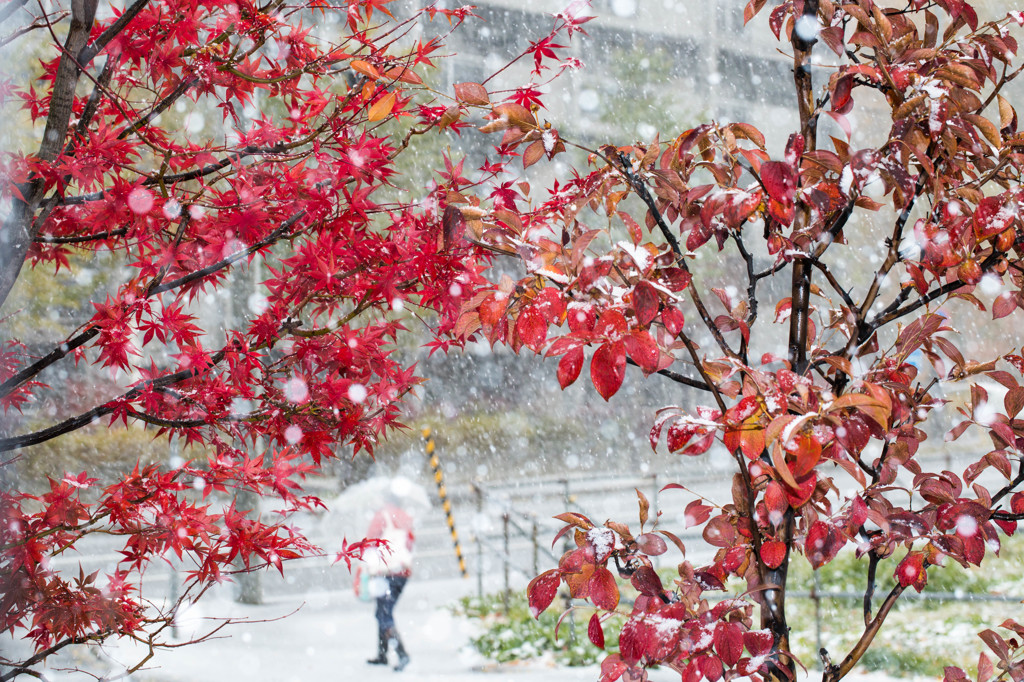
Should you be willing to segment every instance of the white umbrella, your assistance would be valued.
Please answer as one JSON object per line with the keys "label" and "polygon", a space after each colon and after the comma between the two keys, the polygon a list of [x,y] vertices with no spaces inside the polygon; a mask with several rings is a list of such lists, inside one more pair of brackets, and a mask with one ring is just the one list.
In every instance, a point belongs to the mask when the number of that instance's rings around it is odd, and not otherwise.
{"label": "white umbrella", "polygon": [[334,535],[340,534],[352,540],[363,536],[375,512],[387,503],[400,507],[416,520],[431,508],[431,498],[425,487],[403,476],[376,476],[350,486],[332,500],[325,502],[329,509],[320,522],[321,532]]}

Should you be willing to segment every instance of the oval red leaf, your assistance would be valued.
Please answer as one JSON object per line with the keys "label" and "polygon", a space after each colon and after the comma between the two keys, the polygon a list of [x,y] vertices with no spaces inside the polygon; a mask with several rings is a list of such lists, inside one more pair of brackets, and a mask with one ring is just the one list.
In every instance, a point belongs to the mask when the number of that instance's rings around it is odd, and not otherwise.
{"label": "oval red leaf", "polygon": [[819,568],[832,560],[841,545],[837,540],[837,533],[832,526],[822,521],[816,521],[811,525],[806,537],[804,550],[806,557],[814,568]]}
{"label": "oval red leaf", "polygon": [[559,361],[557,372],[558,381],[563,390],[570,385],[575,382],[579,375],[584,362],[584,352],[582,347],[577,347],[567,352]]}
{"label": "oval red leaf", "polygon": [[1017,295],[1011,292],[1004,292],[997,297],[993,302],[992,307],[993,319],[999,319],[1012,313],[1017,307]]}
{"label": "oval red leaf", "polygon": [[601,623],[597,613],[594,613],[591,617],[588,626],[588,637],[593,644],[599,648],[604,649],[605,643],[605,639]]}
{"label": "oval red leaf", "polygon": [[725,623],[720,622],[717,626],[714,633],[714,646],[722,661],[728,667],[734,667],[739,660],[743,651],[743,628],[738,624],[733,622]]}
{"label": "oval red leaf", "polygon": [[777,569],[783,562],[786,555],[786,545],[782,542],[774,540],[763,542],[760,549],[760,556],[764,564],[771,569]]}
{"label": "oval red leaf", "polygon": [[537,309],[531,306],[522,310],[516,322],[515,329],[521,341],[534,352],[539,352],[546,340],[548,323]]}
{"label": "oval red leaf", "polygon": [[614,577],[610,571],[602,566],[598,566],[590,579],[588,592],[591,602],[599,608],[610,611],[617,607],[619,600],[619,591]]}
{"label": "oval red leaf", "polygon": [[719,548],[730,547],[735,539],[736,535],[736,531],[733,525],[729,521],[728,516],[723,514],[712,518],[708,523],[702,534],[705,541],[714,546]]}
{"label": "oval red leaf", "polygon": [[896,569],[895,576],[902,587],[906,588],[912,586],[920,593],[927,583],[927,572],[924,565],[924,558],[923,554],[917,553],[911,553],[906,556]]}
{"label": "oval red leaf", "polygon": [[673,336],[677,336],[683,329],[685,321],[683,313],[673,306],[668,306],[661,311],[661,319],[667,331]]}
{"label": "oval red leaf", "polygon": [[619,654],[612,654],[604,659],[601,664],[601,676],[599,682],[616,682],[622,675],[628,667]]}
{"label": "oval red leaf", "polygon": [[667,552],[667,545],[661,537],[652,533],[645,533],[635,538],[636,542],[641,551],[648,556],[658,556]]}
{"label": "oval red leaf", "polygon": [[625,332],[628,328],[628,324],[622,312],[616,309],[610,309],[601,314],[594,329],[595,335],[607,337],[611,340],[616,338]]}
{"label": "oval red leaf", "polygon": [[664,587],[659,577],[654,569],[649,566],[642,566],[633,573],[630,579],[632,586],[641,594],[653,597],[661,597],[664,593]]}
{"label": "oval red leaf", "polygon": [[638,365],[645,375],[649,375],[659,370],[660,353],[658,346],[651,335],[645,329],[631,332],[623,337],[623,341],[625,349],[630,358]]}
{"label": "oval red leaf", "polygon": [[599,393],[606,401],[618,391],[624,379],[626,364],[626,356],[623,343],[618,341],[613,343],[602,344],[595,353],[591,361],[591,378],[595,387]]}
{"label": "oval red leaf", "polygon": [[527,591],[530,613],[534,618],[538,618],[541,613],[548,608],[556,595],[560,582],[559,570],[553,569],[536,576],[528,585]]}
{"label": "oval red leaf", "polygon": [[593,330],[596,323],[596,315],[594,311],[594,307],[590,304],[584,303],[572,303],[567,307],[566,318],[569,328],[573,332],[589,332]]}
{"label": "oval red leaf", "polygon": [[635,314],[640,325],[646,327],[653,321],[658,314],[660,302],[658,293],[652,285],[644,279],[638,283],[634,288],[632,296],[632,301]]}
{"label": "oval red leaf", "polygon": [[488,91],[480,83],[472,82],[456,83],[454,88],[456,99],[461,102],[471,105],[485,106],[490,103]]}

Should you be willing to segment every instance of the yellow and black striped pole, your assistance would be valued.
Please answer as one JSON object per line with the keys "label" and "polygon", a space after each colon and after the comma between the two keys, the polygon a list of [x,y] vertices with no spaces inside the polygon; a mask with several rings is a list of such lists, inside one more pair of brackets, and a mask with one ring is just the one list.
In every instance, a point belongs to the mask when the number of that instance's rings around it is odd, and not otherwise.
{"label": "yellow and black striped pole", "polygon": [[435,452],[435,442],[430,427],[424,427],[422,433],[425,443],[425,449],[433,472],[439,495],[446,518],[462,577],[468,577],[465,560],[462,553],[457,532],[455,528],[453,515],[439,460]]}

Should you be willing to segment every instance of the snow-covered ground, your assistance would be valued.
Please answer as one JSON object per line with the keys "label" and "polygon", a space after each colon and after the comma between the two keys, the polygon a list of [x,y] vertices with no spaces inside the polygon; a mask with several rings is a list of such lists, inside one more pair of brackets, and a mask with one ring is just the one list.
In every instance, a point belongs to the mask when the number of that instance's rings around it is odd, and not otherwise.
{"label": "snow-covered ground", "polygon": [[[368,665],[365,660],[375,655],[376,627],[372,603],[359,602],[351,592],[322,592],[271,599],[263,605],[244,605],[232,601],[230,588],[209,596],[190,612],[181,615],[178,642],[190,639],[190,631],[207,632],[225,617],[243,621],[224,628],[215,639],[170,650],[159,650],[143,669],[127,678],[136,682],[222,682],[242,679],[248,682],[312,682],[346,680],[414,680],[428,682],[477,682],[490,676],[502,682],[528,681],[535,682],[597,682],[598,668],[558,668],[542,663],[495,666],[469,646],[472,625],[451,615],[448,605],[475,590],[475,581],[460,579],[420,581],[412,578],[396,609],[399,630],[411,657],[411,664],[401,673],[385,667]],[[63,671],[59,668],[72,665],[87,669],[102,679],[114,679],[127,666],[142,659],[143,649],[122,644],[106,648],[104,660],[79,652],[61,656],[43,679],[65,682],[97,678]]]}
{"label": "snow-covered ground", "polygon": [[[329,682],[345,680],[414,680],[420,682],[597,682],[600,676],[598,668],[560,668],[540,662],[498,666],[486,660],[469,645],[473,625],[451,615],[448,605],[476,590],[475,581],[459,579],[421,580],[412,579],[397,606],[398,626],[411,657],[411,663],[402,673],[364,662],[375,654],[376,628],[372,604],[358,601],[350,592],[311,592],[301,597],[280,597],[258,606],[238,604],[231,599],[230,588],[203,601],[201,606],[182,616],[179,641],[189,639],[189,630],[205,631],[223,617],[245,620],[221,630],[219,638],[156,653],[145,668],[126,679],[136,682]],[[117,679],[123,665],[139,661],[141,649],[122,645],[106,650],[106,661],[80,654],[61,657],[60,665],[75,665],[88,669],[101,679]],[[52,682],[78,682],[98,677],[63,672],[53,667],[43,678]],[[679,676],[665,669],[650,671],[651,682],[677,680]],[[852,682],[890,682],[883,676],[851,674]]]}
{"label": "snow-covered ground", "polygon": [[[396,611],[398,627],[411,658],[410,666],[400,673],[364,662],[375,654],[376,628],[372,604],[357,601],[352,594],[337,592],[305,595],[306,603],[298,612],[280,621],[252,623],[233,627],[231,638],[161,655],[151,679],[166,682],[221,682],[235,678],[251,681],[308,682],[323,680],[379,680],[402,678],[429,681],[480,680],[480,675],[494,668],[468,645],[472,626],[451,614],[447,605],[476,588],[472,580],[453,579],[416,582],[414,577],[401,597]],[[597,669],[556,669],[541,664],[502,668],[501,680],[567,681],[597,681]],[[291,612],[299,605],[292,598],[261,606],[245,606],[229,602],[212,603],[204,608],[212,612],[265,621]]]}

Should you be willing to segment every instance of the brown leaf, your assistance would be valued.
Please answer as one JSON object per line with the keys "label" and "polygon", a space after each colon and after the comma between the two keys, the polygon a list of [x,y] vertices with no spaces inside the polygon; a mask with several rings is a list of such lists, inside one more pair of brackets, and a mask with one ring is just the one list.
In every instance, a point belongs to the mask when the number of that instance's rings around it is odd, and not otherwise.
{"label": "brown leaf", "polygon": [[406,67],[394,67],[385,72],[385,76],[389,79],[409,84],[418,85],[424,83],[419,75],[411,69]]}
{"label": "brown leaf", "polygon": [[391,114],[396,102],[396,92],[391,92],[378,100],[370,109],[367,116],[368,121],[373,122],[382,120]]}
{"label": "brown leaf", "polygon": [[982,133],[992,146],[998,149],[1002,147],[1002,139],[998,128],[993,123],[983,116],[975,114],[963,114],[963,118],[976,126]]}
{"label": "brown leaf", "polygon": [[350,67],[355,71],[375,81],[381,78],[379,71],[374,66],[363,60],[355,60],[350,63]]}
{"label": "brown leaf", "polygon": [[463,82],[455,85],[454,88],[455,95],[457,100],[468,105],[485,106],[490,104],[489,96],[486,90],[481,84],[474,82]]}
{"label": "brown leaf", "polygon": [[534,164],[542,158],[545,152],[542,140],[537,140],[529,145],[523,153],[522,158],[522,162],[524,169]]}
{"label": "brown leaf", "polygon": [[639,489],[635,489],[638,498],[639,510],[639,519],[642,527],[647,522],[649,515],[650,504],[647,498]]}
{"label": "brown leaf", "polygon": [[1018,386],[1009,390],[1004,397],[1004,407],[1006,411],[1006,416],[1012,419],[1024,408],[1024,387]]}
{"label": "brown leaf", "polygon": [[668,547],[664,540],[656,534],[650,533],[644,533],[636,538],[636,542],[641,551],[648,556],[659,556],[667,552]]}
{"label": "brown leaf", "polygon": [[1017,115],[1013,107],[1010,102],[1000,95],[997,95],[1000,118],[1000,128],[1002,132],[1011,134],[1016,132],[1017,128]]}

